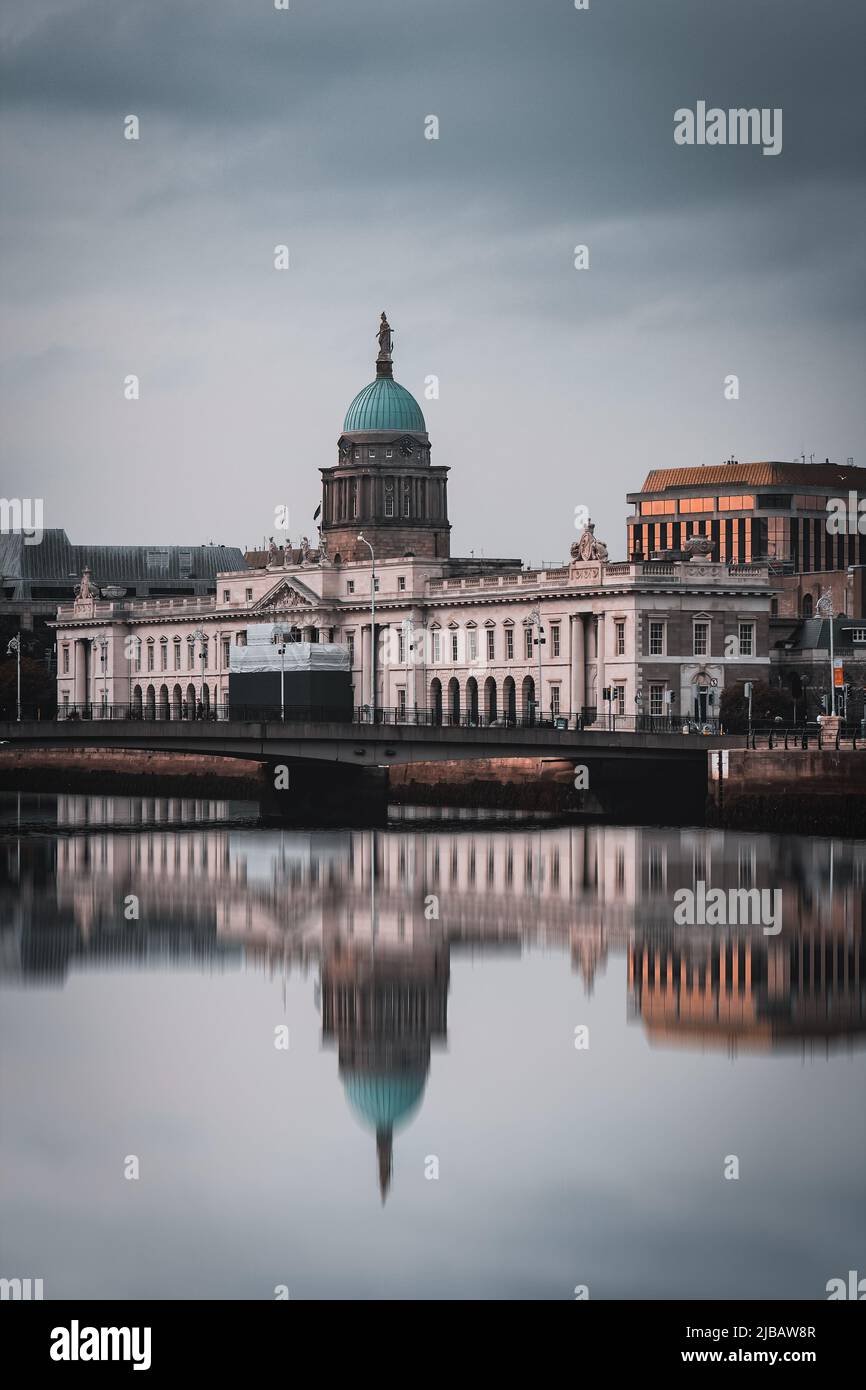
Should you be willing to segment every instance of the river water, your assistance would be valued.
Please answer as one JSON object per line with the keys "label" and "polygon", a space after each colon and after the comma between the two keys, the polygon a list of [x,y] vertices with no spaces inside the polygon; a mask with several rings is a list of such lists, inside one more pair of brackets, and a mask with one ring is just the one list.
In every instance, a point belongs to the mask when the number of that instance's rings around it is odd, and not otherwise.
{"label": "river water", "polygon": [[[3,794],[0,806],[0,1276],[42,1278],[45,1298],[398,1298],[612,1298],[824,1298],[828,1280],[866,1269],[864,1080],[866,1076],[865,842],[697,830],[450,820],[404,810],[385,830],[289,831],[260,825],[254,804],[224,801]],[[721,921],[676,922],[674,905],[699,884],[725,890]],[[779,913],[756,919],[755,887]]]}

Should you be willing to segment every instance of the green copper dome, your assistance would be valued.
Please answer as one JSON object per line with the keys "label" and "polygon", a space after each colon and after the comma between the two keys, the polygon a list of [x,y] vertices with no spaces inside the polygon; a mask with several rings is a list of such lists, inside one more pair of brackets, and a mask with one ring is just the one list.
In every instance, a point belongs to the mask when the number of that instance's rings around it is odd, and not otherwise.
{"label": "green copper dome", "polygon": [[408,1122],[422,1099],[426,1077],[423,1072],[418,1074],[378,1075],[348,1073],[343,1078],[345,1092],[353,1110],[362,1124],[377,1131],[391,1129]]}
{"label": "green copper dome", "polygon": [[426,433],[426,426],[421,410],[411,393],[388,376],[378,376],[355,397],[346,414],[343,427],[344,433],[369,432],[393,432]]}

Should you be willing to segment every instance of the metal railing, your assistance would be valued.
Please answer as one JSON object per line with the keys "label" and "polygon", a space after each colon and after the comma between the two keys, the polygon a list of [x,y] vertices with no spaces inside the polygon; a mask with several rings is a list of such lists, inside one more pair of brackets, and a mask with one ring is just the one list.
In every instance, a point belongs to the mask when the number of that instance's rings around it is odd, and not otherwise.
{"label": "metal railing", "polygon": [[[488,713],[478,709],[377,708],[372,714],[368,705],[353,707],[321,704],[287,705],[283,709],[278,705],[225,704],[211,705],[159,701],[116,704],[86,703],[63,705],[52,715],[36,707],[22,708],[22,719],[31,722],[128,722],[162,724],[183,722],[294,723],[349,723],[361,725],[490,729],[518,729],[541,728],[556,732],[676,733],[703,734],[718,732],[715,721],[700,722],[671,715],[622,715],[586,706],[579,715],[566,715],[557,710],[540,710],[532,705],[505,712]],[[0,721],[16,722],[15,707],[0,708]]]}

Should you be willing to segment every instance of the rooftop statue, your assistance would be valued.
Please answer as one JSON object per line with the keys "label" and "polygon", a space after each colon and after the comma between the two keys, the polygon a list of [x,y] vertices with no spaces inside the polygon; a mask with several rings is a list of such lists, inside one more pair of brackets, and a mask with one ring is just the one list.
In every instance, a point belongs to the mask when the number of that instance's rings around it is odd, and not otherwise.
{"label": "rooftop statue", "polygon": [[380,323],[377,334],[380,349],[377,360],[382,361],[390,360],[393,344],[392,331],[387,319],[385,311],[382,311]]}
{"label": "rooftop statue", "polygon": [[608,548],[604,543],[596,539],[594,533],[594,524],[590,519],[585,525],[580,537],[571,547],[571,554],[572,560],[587,561],[597,561],[608,562]]}
{"label": "rooftop statue", "polygon": [[83,569],[81,580],[75,591],[77,599],[89,599],[93,597],[90,581],[91,572],[88,566]]}

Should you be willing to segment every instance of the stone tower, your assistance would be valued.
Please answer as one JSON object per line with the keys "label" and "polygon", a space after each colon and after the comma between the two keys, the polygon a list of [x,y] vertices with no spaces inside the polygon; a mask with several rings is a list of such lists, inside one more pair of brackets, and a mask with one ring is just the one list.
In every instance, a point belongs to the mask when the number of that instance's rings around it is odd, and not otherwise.
{"label": "stone tower", "polygon": [[321,469],[323,484],[321,532],[330,558],[335,564],[369,560],[369,549],[356,539],[361,530],[373,546],[377,559],[401,558],[410,554],[423,559],[446,559],[450,553],[450,527],[447,514],[447,468],[430,465],[431,446],[422,411],[412,395],[393,379],[391,328],[383,312],[378,332],[379,351],[376,363],[376,378],[355,397],[348,409],[338,443],[338,463],[333,467]]}

